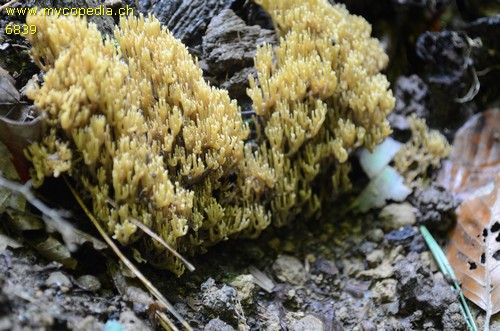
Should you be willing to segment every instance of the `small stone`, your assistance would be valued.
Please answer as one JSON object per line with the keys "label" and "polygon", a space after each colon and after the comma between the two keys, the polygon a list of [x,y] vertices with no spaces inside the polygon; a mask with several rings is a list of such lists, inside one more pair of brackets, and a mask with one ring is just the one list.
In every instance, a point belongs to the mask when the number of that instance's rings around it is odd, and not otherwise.
{"label": "small stone", "polygon": [[379,303],[386,303],[395,301],[396,296],[397,280],[393,279],[384,279],[384,280],[377,282],[374,287],[372,291],[374,300]]}
{"label": "small stone", "polygon": [[384,236],[384,233],[382,229],[378,228],[377,228],[368,232],[367,235],[368,239],[378,243],[382,241]]}
{"label": "small stone", "polygon": [[272,267],[273,271],[274,271],[277,278],[283,282],[287,282],[293,285],[303,285],[306,281],[306,273],[304,268],[302,264],[296,257],[286,255],[282,255],[277,258]]}
{"label": "small stone", "polygon": [[104,330],[104,324],[98,321],[96,317],[90,315],[80,320],[74,325],[70,328],[76,331],[99,330]]}
{"label": "small stone", "polygon": [[370,281],[360,282],[358,281],[353,279],[349,279],[346,283],[344,289],[346,293],[348,293],[355,298],[359,299],[364,297],[367,293],[370,285]]}
{"label": "small stone", "polygon": [[52,288],[49,288],[47,289],[40,294],[42,295],[38,295],[38,291],[36,294],[36,297],[41,297],[43,295],[47,297],[52,297],[54,296],[56,291]]}
{"label": "small stone", "polygon": [[73,284],[72,283],[68,276],[67,276],[63,273],[59,271],[58,271],[51,273],[45,283],[46,286],[52,288],[58,289],[62,291],[63,293],[67,292],[71,289]]}
{"label": "small stone", "polygon": [[203,330],[206,331],[234,331],[234,328],[218,318],[213,318],[215,319],[210,320],[208,324],[206,325],[205,326]]}
{"label": "small stone", "polygon": [[359,276],[363,276],[374,279],[383,279],[392,277],[394,273],[394,268],[388,260],[384,260],[382,263],[375,268],[369,270],[363,271],[358,274]]}
{"label": "small stone", "polygon": [[394,301],[396,302],[393,302],[381,305],[383,309],[387,314],[392,315],[396,315],[399,311],[399,305],[398,301]]}
{"label": "small stone", "polygon": [[99,291],[101,287],[101,284],[98,278],[92,275],[84,275],[79,277],[76,281],[76,285],[77,285],[82,289],[87,290],[85,291],[95,292]]}
{"label": "small stone", "polygon": [[342,306],[335,312],[335,316],[336,316],[338,320],[343,321],[347,321],[351,318],[352,318],[351,314],[350,314],[348,309],[346,306]]}
{"label": "small stone", "polygon": [[122,0],[105,0],[104,4],[105,4],[106,7],[111,8],[118,8],[122,7]]}
{"label": "small stone", "polygon": [[[125,300],[133,303],[133,311],[137,314],[146,312],[149,308],[155,304],[155,303],[150,294],[146,293],[143,289],[133,286],[127,286],[123,294]],[[180,309],[175,308],[178,310]]]}
{"label": "small stone", "polygon": [[385,254],[383,250],[381,249],[376,249],[369,253],[366,257],[367,262],[370,267],[373,267],[379,264],[383,259]]}
{"label": "small stone", "polygon": [[236,295],[236,291],[233,287],[223,284],[220,288],[216,286],[215,281],[211,278],[210,278],[201,285],[202,294],[201,303],[205,312],[214,316],[218,316],[231,323],[237,323],[237,305],[239,305]]}
{"label": "small stone", "polygon": [[362,329],[364,331],[376,331],[377,329],[375,324],[371,321],[364,321],[361,323]]}
{"label": "small stone", "polygon": [[[455,302],[450,305],[445,311],[442,318],[443,331],[463,330],[467,330],[467,324],[461,312],[459,304]],[[498,322],[496,321],[492,321],[492,325],[490,326],[490,330],[498,330],[499,328]],[[498,324],[494,325],[495,322]]]}
{"label": "small stone", "polygon": [[263,328],[262,329],[269,331],[281,331],[282,329],[281,325],[280,310],[275,304],[270,304],[265,311],[264,316],[263,324]]}
{"label": "small stone", "polygon": [[430,269],[430,271],[434,273],[438,271],[438,266],[431,252],[427,251],[420,253],[420,261],[423,266]]}
{"label": "small stone", "polygon": [[289,324],[289,330],[292,331],[307,331],[311,330],[320,331],[324,330],[324,326],[322,321],[316,317],[312,315],[306,315],[306,316],[298,320],[291,320]]}
{"label": "small stone", "polygon": [[399,229],[406,226],[413,226],[416,222],[416,217],[414,208],[410,203],[405,202],[400,204],[390,204],[383,208],[379,216],[384,222],[384,226],[386,230],[390,230]]}
{"label": "small stone", "polygon": [[130,331],[145,331],[152,330],[146,324],[131,311],[125,311],[121,313],[119,318],[119,322],[125,330]]}
{"label": "small stone", "polygon": [[13,330],[13,328],[12,321],[7,317],[9,316],[2,316],[4,317],[0,318],[0,330]]}
{"label": "small stone", "polygon": [[253,295],[255,287],[256,286],[252,275],[240,275],[234,279],[230,284],[230,285],[236,289],[237,293],[237,299],[243,304],[249,304],[253,303]]}
{"label": "small stone", "polygon": [[344,271],[347,275],[352,276],[356,275],[364,270],[365,270],[365,264],[363,260],[359,259],[344,259],[343,262],[344,267]]}

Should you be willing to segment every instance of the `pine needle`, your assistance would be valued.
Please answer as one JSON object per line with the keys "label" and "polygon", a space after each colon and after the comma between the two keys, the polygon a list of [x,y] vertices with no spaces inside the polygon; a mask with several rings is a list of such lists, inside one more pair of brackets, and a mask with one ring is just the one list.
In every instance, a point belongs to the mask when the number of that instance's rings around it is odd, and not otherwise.
{"label": "pine needle", "polygon": [[17,0],[13,0],[9,2],[8,2],[0,7],[0,11],[5,9],[9,7],[19,1]]}
{"label": "pine needle", "polygon": [[145,225],[141,222],[132,217],[128,219],[130,221],[148,235],[152,238],[157,241],[168,250],[183,263],[186,267],[191,272],[195,270],[195,267],[180,254],[166,242],[160,237]]}
{"label": "pine needle", "polygon": [[172,322],[164,313],[160,311],[156,311],[156,315],[159,320],[160,323],[164,329],[170,331],[170,330],[175,331],[179,330],[177,328]]}
{"label": "pine needle", "polygon": [[[75,198],[87,216],[98,230],[100,234],[109,246],[119,258],[136,276],[165,309],[171,313],[183,326],[187,331],[192,331],[191,327],[187,322],[175,309],[161,293],[136,267],[120,250],[112,239],[107,234],[84,203],[74,188],[65,177],[65,181]],[[163,316],[167,319],[165,321],[170,328],[175,331],[179,331],[178,330],[169,318],[165,315]]]}
{"label": "pine needle", "polygon": [[[153,239],[160,243],[163,246],[182,262],[190,272],[195,271],[195,267],[165,241],[150,229],[141,222],[133,217],[130,217],[127,219],[139,228]],[[106,199],[108,203],[115,208],[117,208],[116,203],[110,199]]]}

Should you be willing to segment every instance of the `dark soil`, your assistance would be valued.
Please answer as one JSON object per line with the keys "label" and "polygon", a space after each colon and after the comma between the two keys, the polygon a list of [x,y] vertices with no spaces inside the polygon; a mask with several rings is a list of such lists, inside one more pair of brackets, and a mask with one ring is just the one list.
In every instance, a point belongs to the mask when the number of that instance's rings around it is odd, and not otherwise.
{"label": "dark soil", "polygon": [[[451,195],[435,185],[428,188],[417,188],[406,203],[386,206],[384,210],[362,215],[325,215],[320,222],[297,221],[285,228],[267,230],[256,240],[229,240],[210,249],[207,254],[190,258],[197,270],[177,278],[169,273],[139,266],[195,330],[467,330],[456,295],[437,267],[417,227],[424,223],[444,246],[447,231],[454,221],[453,211],[457,204]],[[498,85],[492,83],[492,73],[499,71],[499,45],[500,25],[499,19],[486,18],[496,7],[493,1],[413,1],[395,1],[385,0],[369,5],[364,1],[344,1],[352,11],[368,18],[374,26],[374,32],[387,43],[392,60],[387,72],[393,83],[397,104],[394,114],[390,117],[397,138],[403,140],[409,137],[405,116],[415,113],[451,139],[456,129],[472,114],[498,103]],[[0,330],[122,330],[162,329],[155,318],[155,303],[135,280],[125,277],[123,269],[109,253],[87,248],[78,254],[85,261],[77,271],[65,270],[59,263],[47,261],[26,245],[19,248],[7,248],[0,255]],[[275,44],[276,38],[268,16],[253,3],[246,1],[193,1],[189,7],[182,1],[141,1],[123,1],[141,12],[153,12],[198,56],[207,80],[230,91],[231,96],[238,99],[244,113],[251,110],[245,91],[257,45],[265,41]],[[15,76],[19,88],[37,71],[27,55],[28,44],[0,32],[1,66]],[[466,97],[476,78],[482,82],[477,94]],[[0,21],[2,26],[12,19],[0,12]],[[98,23],[104,31],[109,31],[110,21]],[[472,306],[481,329],[481,312]],[[491,330],[500,329],[500,322],[493,322]],[[481,38],[482,46],[470,41]],[[419,14],[407,19],[416,9]]]}

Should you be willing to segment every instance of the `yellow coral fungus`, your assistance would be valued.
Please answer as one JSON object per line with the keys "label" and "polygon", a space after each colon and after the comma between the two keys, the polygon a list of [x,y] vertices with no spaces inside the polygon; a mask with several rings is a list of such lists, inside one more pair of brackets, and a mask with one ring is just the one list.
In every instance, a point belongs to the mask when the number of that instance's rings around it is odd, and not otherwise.
{"label": "yellow coral fungus", "polygon": [[183,45],[155,19],[132,18],[122,19],[115,31],[116,45],[108,38],[104,41],[95,26],[77,18],[29,16],[26,23],[37,25],[37,34],[28,36],[34,60],[46,72],[43,85],[28,92],[41,112],[45,113],[48,130],[45,138],[29,147],[27,154],[33,164],[32,175],[39,186],[46,177],[68,172],[86,195],[87,201],[93,205],[93,212],[111,235],[123,245],[138,243],[145,258],[154,264],[181,274],[184,270],[179,260],[153,239],[141,235],[139,222],[153,231],[180,253],[194,253],[236,234],[255,237],[273,221],[278,227],[300,214],[309,217],[319,214],[321,202],[328,200],[349,187],[349,152],[360,146],[372,148],[390,133],[386,117],[395,104],[386,79],[379,72],[388,61],[377,40],[370,38],[370,26],[364,19],[350,15],[343,6],[330,6],[326,0],[302,1],[259,1],[271,15],[282,38],[278,47],[265,45],[257,52],[255,63],[258,74],[256,79],[251,78],[248,93],[253,102],[257,138],[244,142],[249,132],[234,101],[229,98],[227,92],[210,87],[203,79],[201,70]]}
{"label": "yellow coral fungus", "polygon": [[[248,129],[243,123],[236,103],[229,98],[227,92],[210,87],[202,78],[202,72],[184,46],[154,19],[124,19],[114,33],[119,47],[109,40],[104,41],[94,25],[79,19],[30,16],[27,23],[37,25],[39,33],[29,37],[35,61],[46,71],[43,86],[30,91],[29,95],[41,111],[47,113],[47,121],[52,128],[44,140],[31,146],[27,152],[34,166],[33,175],[39,185],[47,177],[70,171],[77,182],[81,182],[92,198],[94,212],[116,239],[123,244],[130,244],[140,238],[137,227],[129,221],[132,217],[139,220],[163,237],[165,241],[180,252],[191,252],[242,230],[243,211],[224,214],[224,207],[214,198],[201,204],[203,199],[221,186],[243,158],[243,140],[248,136]],[[142,237],[143,252],[152,262],[181,274],[184,268],[178,261],[148,238]]]}
{"label": "yellow coral fungus", "polygon": [[[279,46],[273,48],[266,44],[258,50],[255,60],[255,66],[258,72],[257,79],[250,78],[250,88],[248,94],[252,100],[260,125],[259,153],[247,153],[247,158],[255,157],[257,162],[275,170],[276,183],[271,194],[267,196],[271,201],[275,223],[280,226],[302,211],[312,215],[319,209],[319,203],[312,203],[335,195],[349,187],[347,158],[351,151],[361,145],[371,149],[388,135],[391,131],[386,117],[395,105],[386,77],[378,72],[387,64],[388,60],[377,40],[370,37],[371,27],[363,18],[351,15],[342,5],[331,6],[326,0],[258,0],[259,4],[270,14],[281,37]],[[325,176],[330,176],[331,185],[325,185]],[[254,178],[259,178],[258,168],[254,168]],[[318,190],[313,190],[316,182],[319,186]]]}
{"label": "yellow coral fungus", "polygon": [[438,130],[430,130],[427,126],[425,120],[419,118],[414,114],[407,118],[412,135],[411,139],[406,143],[396,155],[394,159],[395,168],[404,176],[406,184],[412,186],[420,186],[429,184],[429,173],[432,168],[437,169],[440,165],[441,160],[449,155],[451,151],[451,146],[443,135]]}

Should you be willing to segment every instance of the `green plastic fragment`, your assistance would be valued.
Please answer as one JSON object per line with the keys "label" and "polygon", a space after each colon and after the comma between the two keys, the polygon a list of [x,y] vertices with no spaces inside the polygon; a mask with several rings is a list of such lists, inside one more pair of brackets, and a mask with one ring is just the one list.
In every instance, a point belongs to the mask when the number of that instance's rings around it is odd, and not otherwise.
{"label": "green plastic fragment", "polygon": [[456,277],[450,264],[446,256],[441,248],[432,235],[428,230],[425,225],[420,225],[420,231],[430,250],[434,257],[436,262],[438,265],[440,270],[446,278],[453,280],[452,290],[458,292],[459,295],[460,307],[465,320],[469,328],[469,330],[476,331],[478,330],[474,319],[459,285],[459,281]]}

